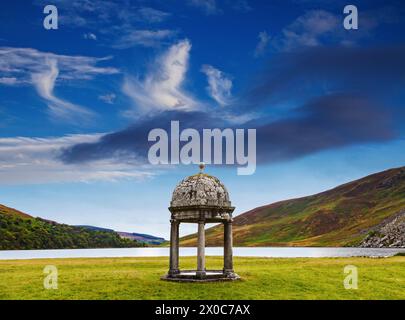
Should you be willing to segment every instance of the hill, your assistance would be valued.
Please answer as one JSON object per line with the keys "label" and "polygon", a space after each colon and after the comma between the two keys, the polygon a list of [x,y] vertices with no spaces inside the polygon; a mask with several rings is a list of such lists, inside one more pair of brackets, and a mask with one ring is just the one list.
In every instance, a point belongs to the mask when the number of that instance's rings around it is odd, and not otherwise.
{"label": "hill", "polygon": [[118,233],[98,230],[90,230],[86,228],[66,225],[32,216],[6,206],[0,205],[0,250],[27,249],[64,249],[87,248],[135,247],[143,246],[143,244],[133,240],[121,238]]}
{"label": "hill", "polygon": [[147,243],[153,245],[158,245],[163,243],[167,241],[163,238],[150,235],[146,234],[136,233],[132,233],[117,231],[117,232],[121,237]]}
{"label": "hill", "polygon": [[147,234],[135,233],[125,232],[119,231],[115,231],[111,229],[96,227],[97,226],[82,225],[78,225],[78,227],[83,227],[92,230],[104,231],[109,232],[115,232],[119,234],[121,238],[129,239],[131,240],[135,240],[139,242],[142,242],[153,245],[157,245],[162,243],[166,241],[165,239]]}
{"label": "hill", "polygon": [[76,227],[80,227],[85,228],[91,230],[97,231],[114,232],[114,230],[112,229],[105,228],[99,227],[88,225],[75,225]]}
{"label": "hill", "polygon": [[27,214],[12,208],[10,208],[0,204],[0,214],[4,214],[17,216],[23,218],[33,218],[33,217]]}
{"label": "hill", "polygon": [[[253,209],[234,218],[234,246],[355,246],[360,245],[363,239],[370,233],[374,232],[397,217],[405,207],[405,167],[401,167],[374,174],[318,194],[301,198],[282,201]],[[223,226],[215,226],[206,230],[206,241],[208,246],[221,246],[223,242],[222,238]],[[181,246],[196,246],[196,234],[181,238]]]}

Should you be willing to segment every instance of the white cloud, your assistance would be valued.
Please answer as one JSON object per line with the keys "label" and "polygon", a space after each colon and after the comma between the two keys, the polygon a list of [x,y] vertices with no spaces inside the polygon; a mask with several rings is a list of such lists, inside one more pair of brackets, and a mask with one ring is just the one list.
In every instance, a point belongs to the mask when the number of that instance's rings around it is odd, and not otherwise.
{"label": "white cloud", "polygon": [[219,105],[224,106],[229,104],[231,97],[232,81],[224,75],[224,73],[210,65],[204,65],[201,70],[202,72],[206,74],[209,85],[207,89],[210,95]]}
{"label": "white cloud", "polygon": [[[71,28],[80,27],[85,27],[89,29],[96,30],[101,26],[110,26],[113,24],[120,27],[129,24],[134,25],[140,22],[157,23],[161,22],[168,18],[171,14],[164,11],[140,5],[134,1],[122,0],[75,0],[73,4],[71,0],[54,0],[53,3],[58,7],[60,20],[62,26]],[[49,0],[35,0],[35,3],[40,6],[48,5]]]}
{"label": "white cloud", "polygon": [[110,94],[100,95],[98,98],[102,101],[108,104],[114,104],[116,97],[117,96],[113,93],[108,93]]}
{"label": "white cloud", "polygon": [[266,31],[263,31],[258,34],[259,41],[255,49],[254,57],[258,57],[262,55],[263,55],[267,47],[270,40],[270,38]]}
{"label": "white cloud", "polygon": [[97,36],[93,33],[89,32],[90,33],[85,33],[83,36],[84,39],[93,40],[97,40]]}
{"label": "white cloud", "polygon": [[170,14],[166,12],[152,8],[148,7],[143,7],[137,10],[137,12],[139,15],[140,20],[143,20],[152,23],[158,23],[163,21],[170,16]]}
{"label": "white cloud", "polygon": [[103,134],[91,134],[89,135],[69,135],[61,137],[51,138],[27,138],[23,137],[7,138],[0,138],[0,184],[25,184],[71,182],[112,181],[123,179],[143,179],[153,175],[146,166],[137,165],[135,170],[133,164],[121,163],[117,161],[111,160],[94,161],[88,164],[83,164],[67,165],[57,159],[61,149],[80,143],[89,143],[96,142]]}
{"label": "white cloud", "polygon": [[94,115],[93,113],[85,108],[74,104],[59,98],[55,96],[53,92],[56,79],[58,77],[59,71],[57,64],[57,60],[53,59],[48,59],[46,62],[46,66],[48,69],[42,72],[32,74],[32,81],[39,95],[47,101],[49,110],[54,117],[65,120],[82,119],[86,119]]}
{"label": "white cloud", "polygon": [[173,45],[163,54],[156,59],[152,69],[142,80],[132,77],[127,77],[123,86],[123,92],[129,96],[133,100],[135,104],[141,111],[162,110],[177,109],[188,110],[195,109],[198,105],[194,98],[184,91],[183,84],[188,67],[188,63],[191,46],[189,40],[184,40]]}
{"label": "white cloud", "polygon": [[341,18],[336,15],[324,10],[312,10],[299,17],[292,23],[290,25],[283,29],[281,35],[277,37],[273,40],[273,46],[280,51],[290,51],[299,47],[310,47],[322,45],[326,41],[332,41],[341,36],[340,29],[344,30],[341,26]]}
{"label": "white cloud", "polygon": [[[133,46],[131,40],[133,36],[137,40],[142,36],[142,32],[147,31],[154,34],[153,46],[155,46],[164,30],[147,30],[147,25],[160,23],[166,20],[171,14],[167,12],[146,6],[143,6],[136,2],[125,0],[75,0],[74,3],[70,0],[54,0],[53,3],[59,8],[59,24],[64,28],[85,28],[90,31],[83,36],[88,39],[96,40],[92,35],[100,35],[100,41],[106,45],[124,49]],[[43,6],[48,4],[49,0],[36,0],[36,4]],[[138,45],[142,45],[151,46],[151,42],[145,40],[145,42],[139,41]],[[136,34],[132,30],[140,30]],[[162,40],[167,40],[165,36]],[[149,38],[153,36],[149,34]],[[144,34],[143,37],[148,36]]]}
{"label": "white cloud", "polygon": [[57,97],[53,92],[56,84],[58,80],[89,80],[99,75],[107,75],[118,73],[117,69],[109,67],[97,67],[98,62],[110,59],[110,57],[98,58],[82,56],[75,56],[59,55],[47,52],[43,52],[30,48],[22,48],[0,47],[0,79],[3,79],[0,84],[11,85],[33,85],[36,89],[38,93],[47,103],[50,113],[57,118],[67,120],[72,120],[78,118],[83,119],[91,116],[91,112],[85,108],[74,104]]}
{"label": "white cloud", "polygon": [[44,52],[31,48],[0,47],[0,75],[6,77],[15,77],[18,83],[22,84],[31,83],[31,74],[41,72],[47,68],[47,61],[56,60],[61,73],[59,78],[67,80],[82,80],[91,79],[98,75],[106,75],[118,73],[117,68],[107,67],[100,67],[96,65],[100,62],[111,59],[111,57],[98,58],[85,56],[76,56],[60,55],[49,52]]}
{"label": "white cloud", "polygon": [[323,10],[315,10],[306,13],[306,14],[300,17],[289,26],[283,30],[283,37],[280,41],[280,46],[286,50],[291,50],[297,47],[304,46],[317,46],[321,44],[322,38],[325,35],[333,33],[340,25],[339,18],[333,14]]}
{"label": "white cloud", "polygon": [[340,24],[339,18],[333,14],[323,10],[315,10],[309,12],[303,16],[299,17],[295,22],[283,31],[285,37],[285,41],[284,45],[288,48],[293,48],[296,46],[315,46],[319,45],[321,40],[320,37],[335,31]]}
{"label": "white cloud", "polygon": [[118,39],[114,45],[115,48],[119,49],[123,49],[132,47],[137,46],[152,47],[156,47],[160,45],[165,40],[172,38],[177,32],[170,30],[133,30],[122,36]]}
{"label": "white cloud", "polygon": [[8,85],[12,85],[17,84],[18,81],[16,77],[0,77],[0,84]]}
{"label": "white cloud", "polygon": [[347,32],[342,25],[344,15],[322,10],[311,10],[300,16],[288,26],[283,29],[280,35],[272,39],[272,44],[275,49],[279,51],[291,51],[301,47],[310,47],[327,45],[329,44],[351,46],[366,38],[373,37],[373,30],[384,24],[396,24],[400,20],[400,16],[395,8],[387,6],[369,10],[363,10],[359,11],[361,26],[356,32]]}
{"label": "white cloud", "polygon": [[208,15],[212,14],[216,14],[220,12],[219,8],[217,6],[216,0],[189,0],[189,4],[200,9],[205,13]]}

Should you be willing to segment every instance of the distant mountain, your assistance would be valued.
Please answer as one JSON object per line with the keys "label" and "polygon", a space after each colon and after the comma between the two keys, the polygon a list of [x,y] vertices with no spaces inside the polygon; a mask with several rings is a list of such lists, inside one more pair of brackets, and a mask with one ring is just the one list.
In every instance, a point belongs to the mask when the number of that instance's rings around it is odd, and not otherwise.
{"label": "distant mountain", "polygon": [[87,225],[75,225],[76,227],[80,227],[95,231],[113,232],[115,231],[112,229],[105,228],[93,226]]}
{"label": "distant mountain", "polygon": [[122,238],[119,234],[113,231],[91,230],[87,228],[67,225],[31,216],[15,209],[0,205],[0,250],[27,249],[64,249],[87,248],[104,248],[127,247],[135,247],[144,246],[144,244],[134,240]]}
{"label": "distant mountain", "polygon": [[132,233],[124,232],[117,231],[117,232],[121,237],[138,241],[143,242],[145,242],[149,244],[157,245],[167,241],[164,238],[152,236],[152,235],[136,233]]}
{"label": "distant mountain", "polygon": [[[283,201],[256,208],[235,217],[233,224],[234,246],[356,246],[361,244],[364,239],[373,235],[384,226],[389,224],[400,216],[405,208],[405,167],[401,167],[374,174],[318,194],[301,198]],[[208,246],[220,246],[223,242],[223,226],[215,226],[206,230],[206,240]],[[196,234],[181,238],[181,246],[196,246]],[[400,243],[399,239],[391,239],[391,243]]]}
{"label": "distant mountain", "polygon": [[162,243],[166,241],[164,238],[154,236],[146,234],[134,233],[125,232],[119,231],[115,231],[111,229],[102,228],[93,226],[85,225],[78,225],[78,227],[81,227],[86,228],[92,230],[102,231],[109,232],[115,232],[119,234],[121,238],[133,240],[140,242],[142,242],[153,245],[157,245]]}

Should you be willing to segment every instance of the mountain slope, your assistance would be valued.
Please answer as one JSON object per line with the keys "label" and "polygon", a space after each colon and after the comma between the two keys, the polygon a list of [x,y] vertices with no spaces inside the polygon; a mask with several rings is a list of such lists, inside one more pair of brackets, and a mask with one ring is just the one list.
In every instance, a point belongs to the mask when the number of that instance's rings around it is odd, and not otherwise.
{"label": "mountain slope", "polygon": [[[387,221],[392,220],[405,206],[405,167],[401,167],[374,174],[318,194],[306,197],[278,202],[251,210],[234,218],[234,246],[341,246],[358,245],[368,233]],[[223,242],[222,238],[223,226],[215,226],[206,230],[206,241],[209,246],[220,246]],[[196,245],[196,234],[181,238],[181,245],[187,246]]]}
{"label": "mountain slope", "polygon": [[5,214],[18,216],[22,218],[33,218],[33,217],[27,214],[12,208],[8,207],[5,206],[0,204],[0,214]]}
{"label": "mountain slope", "polygon": [[151,245],[158,245],[167,241],[163,238],[154,236],[147,234],[133,233],[117,231],[117,232],[121,237],[147,243]]}
{"label": "mountain slope", "polygon": [[137,247],[143,245],[136,241],[121,238],[116,232],[111,232],[91,230],[84,228],[71,226],[33,217],[17,210],[0,205],[0,250],[27,249],[51,249],[98,248],[121,247]]}
{"label": "mountain slope", "polygon": [[121,238],[133,240],[140,242],[143,242],[148,244],[155,245],[160,244],[166,241],[164,238],[158,237],[151,235],[148,234],[134,233],[127,232],[117,231],[110,229],[102,228],[94,226],[84,225],[78,225],[78,227],[82,227],[87,229],[101,231],[111,232],[115,232],[119,234]]}

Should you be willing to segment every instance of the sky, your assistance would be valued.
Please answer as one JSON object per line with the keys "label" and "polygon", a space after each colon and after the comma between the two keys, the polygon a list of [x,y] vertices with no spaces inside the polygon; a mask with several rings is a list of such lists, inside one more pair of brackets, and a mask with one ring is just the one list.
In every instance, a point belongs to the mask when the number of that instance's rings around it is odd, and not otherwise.
{"label": "sky", "polygon": [[[236,214],[276,201],[313,194],[369,174],[405,164],[405,34],[404,1],[277,0],[271,1],[235,0],[134,1],[130,0],[32,0],[1,1],[0,15],[0,203],[43,218],[74,225],[93,225],[123,231],[147,233],[168,238],[170,219],[168,208],[173,189],[184,177],[198,172],[198,165],[151,165],[146,157],[151,144],[146,138],[152,128],[169,128],[171,120],[179,120],[181,128],[206,128],[257,129],[257,168],[253,175],[240,176],[232,165],[207,165],[205,171],[220,178],[228,189]],[[345,5],[357,6],[359,17],[357,30],[346,30],[343,26]],[[58,29],[44,29],[44,6],[54,4],[58,11]],[[182,235],[196,231],[195,225],[184,225],[180,230]]]}

